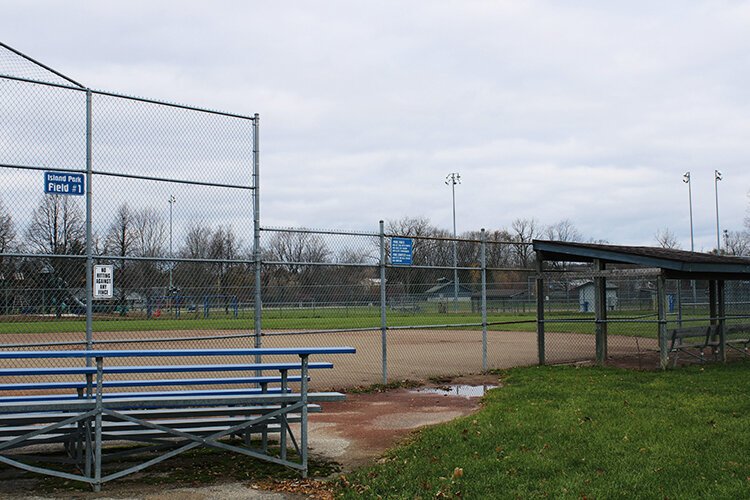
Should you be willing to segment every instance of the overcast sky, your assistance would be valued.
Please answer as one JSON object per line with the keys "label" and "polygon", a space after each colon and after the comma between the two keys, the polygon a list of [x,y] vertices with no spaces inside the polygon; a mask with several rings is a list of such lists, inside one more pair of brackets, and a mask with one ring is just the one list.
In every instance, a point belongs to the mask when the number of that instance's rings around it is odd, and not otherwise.
{"label": "overcast sky", "polygon": [[502,228],[518,217],[535,217],[545,225],[568,217],[586,237],[622,244],[654,244],[657,229],[669,227],[689,250],[688,191],[681,174],[692,172],[696,250],[715,247],[714,168],[725,174],[719,185],[721,229],[740,230],[747,212],[750,183],[750,3],[735,1],[631,1],[618,3],[590,1],[445,1],[211,2],[157,1],[100,2],[0,0],[2,41],[91,87],[261,116],[262,224],[376,231],[378,220],[422,215],[446,230],[451,226],[451,192],[443,181],[450,172],[460,172],[463,183],[456,188],[458,231]]}

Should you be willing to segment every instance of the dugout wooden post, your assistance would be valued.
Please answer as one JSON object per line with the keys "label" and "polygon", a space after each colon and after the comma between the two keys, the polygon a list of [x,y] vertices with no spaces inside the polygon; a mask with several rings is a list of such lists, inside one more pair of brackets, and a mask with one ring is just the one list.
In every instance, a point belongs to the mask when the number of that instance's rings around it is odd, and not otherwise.
{"label": "dugout wooden post", "polygon": [[[607,357],[607,307],[606,278],[603,276],[598,276],[594,278],[595,298],[595,328],[596,350],[596,356],[597,364],[603,365]],[[594,259],[594,271],[605,271],[605,263],[599,259]]]}
{"label": "dugout wooden post", "polygon": [[539,365],[545,365],[545,335],[544,312],[544,289],[543,266],[543,254],[541,251],[537,251],[536,256],[536,270],[537,274],[536,281],[537,327],[538,361]]}

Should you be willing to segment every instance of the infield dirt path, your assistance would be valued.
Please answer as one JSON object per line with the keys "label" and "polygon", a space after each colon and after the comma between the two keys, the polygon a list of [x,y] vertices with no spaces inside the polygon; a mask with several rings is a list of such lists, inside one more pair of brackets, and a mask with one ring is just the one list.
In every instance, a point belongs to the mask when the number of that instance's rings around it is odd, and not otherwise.
{"label": "infield dirt path", "polygon": [[[424,380],[430,377],[443,377],[482,372],[482,336],[480,331],[458,330],[421,330],[388,330],[387,335],[387,364],[389,380]],[[312,374],[312,388],[344,388],[382,382],[381,332],[354,332],[296,335],[279,335],[280,332],[270,332],[263,339],[263,347],[350,346],[357,348],[357,354],[322,357],[314,357],[313,361],[332,361],[336,367],[332,370],[321,370]],[[130,349],[228,348],[247,348],[253,346],[253,337],[235,337],[248,331],[173,330],[165,331],[96,332],[95,341],[107,341],[127,339],[161,339],[157,342],[112,343],[98,344],[97,348]],[[492,332],[488,333],[487,352],[487,367],[494,369],[537,364],[537,337],[535,332]],[[595,351],[594,335],[566,333],[546,333],[546,359],[548,363],[572,362],[593,359]],[[630,356],[646,350],[656,348],[656,340],[612,335],[609,339],[609,356]],[[25,344],[49,342],[73,342],[81,340],[82,333],[3,334],[3,344]],[[34,360],[3,360],[3,366],[29,366]],[[226,357],[209,361],[219,363],[241,363],[249,360]],[[137,363],[132,358],[112,359],[111,363],[132,364]],[[81,360],[59,360],[60,366],[72,366]],[[169,363],[168,359],[138,360],[143,363]],[[207,363],[206,357],[189,361],[183,358],[180,362]],[[194,339],[202,336],[211,338],[204,340]]]}

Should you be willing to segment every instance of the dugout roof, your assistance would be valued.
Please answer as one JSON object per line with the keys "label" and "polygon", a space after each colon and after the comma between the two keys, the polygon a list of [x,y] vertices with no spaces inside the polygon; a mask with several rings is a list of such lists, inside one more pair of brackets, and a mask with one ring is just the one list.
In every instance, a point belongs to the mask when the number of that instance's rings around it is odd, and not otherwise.
{"label": "dugout roof", "polygon": [[604,263],[619,264],[650,268],[660,268],[666,278],[673,279],[745,280],[750,280],[750,258],[712,254],[654,247],[610,245],[539,240],[533,240],[533,247],[540,261],[592,262],[597,259]]}

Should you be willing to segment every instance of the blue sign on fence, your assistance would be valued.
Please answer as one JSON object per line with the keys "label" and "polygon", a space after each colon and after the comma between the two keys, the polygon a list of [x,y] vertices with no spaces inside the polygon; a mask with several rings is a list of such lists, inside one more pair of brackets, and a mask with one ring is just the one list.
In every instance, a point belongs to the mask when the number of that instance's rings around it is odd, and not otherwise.
{"label": "blue sign on fence", "polygon": [[78,173],[56,172],[44,172],[44,192],[47,194],[74,195],[84,195],[84,174]]}
{"label": "blue sign on fence", "polygon": [[391,264],[396,265],[412,265],[412,258],[413,242],[411,238],[393,237],[391,239]]}

